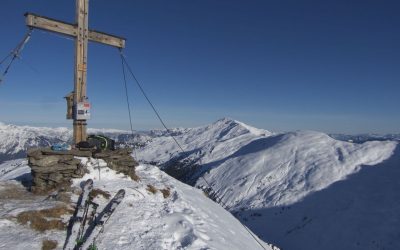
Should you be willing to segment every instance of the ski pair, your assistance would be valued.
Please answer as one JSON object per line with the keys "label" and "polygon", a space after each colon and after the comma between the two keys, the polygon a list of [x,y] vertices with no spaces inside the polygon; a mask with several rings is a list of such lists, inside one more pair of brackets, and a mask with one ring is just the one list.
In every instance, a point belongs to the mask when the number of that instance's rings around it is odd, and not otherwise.
{"label": "ski pair", "polygon": [[82,234],[83,228],[86,222],[88,209],[89,207],[90,199],[89,195],[93,188],[93,179],[88,179],[84,184],[82,193],[79,198],[77,204],[76,209],[73,216],[70,221],[69,227],[68,227],[66,240],[63,249],[67,249],[69,250],[74,249],[76,243],[79,239],[80,234]]}
{"label": "ski pair", "polygon": [[99,214],[95,217],[93,221],[89,226],[82,238],[83,241],[81,246],[75,249],[88,249],[93,250],[97,249],[96,242],[97,238],[104,232],[104,227],[113,213],[117,207],[122,201],[125,195],[125,189],[120,189],[115,195],[112,199]]}
{"label": "ski pair", "polygon": [[[70,224],[63,250],[80,249],[97,249],[95,243],[97,238],[103,231],[104,225],[121,202],[125,195],[125,190],[121,188],[112,199],[105,207],[102,212],[95,217],[97,205],[91,201],[89,195],[93,187],[93,180],[90,179],[85,182],[82,193],[78,201],[76,210]],[[92,214],[92,219],[85,233],[83,234],[88,217],[88,214]]]}

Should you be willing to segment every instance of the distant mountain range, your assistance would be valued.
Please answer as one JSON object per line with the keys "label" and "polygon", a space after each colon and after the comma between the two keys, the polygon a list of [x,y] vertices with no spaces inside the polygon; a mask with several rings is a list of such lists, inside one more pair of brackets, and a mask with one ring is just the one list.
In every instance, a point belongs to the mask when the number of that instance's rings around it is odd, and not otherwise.
{"label": "distant mountain range", "polygon": [[336,134],[328,134],[332,137],[338,140],[346,141],[350,141],[356,143],[362,143],[368,141],[382,141],[391,140],[400,141],[400,134],[387,134],[383,135],[375,134],[360,134],[356,135]]}

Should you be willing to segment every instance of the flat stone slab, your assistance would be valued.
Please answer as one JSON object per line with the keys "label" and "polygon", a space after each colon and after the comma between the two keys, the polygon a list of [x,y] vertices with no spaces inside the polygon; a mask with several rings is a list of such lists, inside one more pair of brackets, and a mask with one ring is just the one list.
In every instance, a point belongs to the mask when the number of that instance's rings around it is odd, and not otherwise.
{"label": "flat stone slab", "polygon": [[45,157],[39,160],[37,160],[31,159],[30,162],[31,164],[45,168],[49,167],[53,165],[57,164],[60,159],[56,156],[51,155],[46,157]]}
{"label": "flat stone slab", "polygon": [[64,151],[55,151],[50,148],[42,148],[41,150],[44,155],[68,155],[82,157],[92,157],[93,154],[92,151],[86,150],[73,149]]}
{"label": "flat stone slab", "polygon": [[60,164],[58,165],[54,165],[50,167],[40,167],[33,165],[31,168],[34,172],[39,173],[50,173],[59,172],[61,173],[65,171],[66,172],[70,172],[71,170],[73,171],[78,169],[78,166],[64,164]]}

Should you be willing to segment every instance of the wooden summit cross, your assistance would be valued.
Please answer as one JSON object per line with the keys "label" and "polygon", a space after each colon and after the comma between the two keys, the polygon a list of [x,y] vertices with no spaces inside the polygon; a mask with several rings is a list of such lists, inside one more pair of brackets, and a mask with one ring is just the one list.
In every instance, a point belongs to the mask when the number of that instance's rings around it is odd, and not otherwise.
{"label": "wooden summit cross", "polygon": [[90,105],[87,101],[86,91],[87,77],[87,58],[88,40],[116,47],[121,48],[125,48],[125,39],[123,38],[88,29],[88,16],[89,0],[76,0],[76,23],[72,24],[37,15],[30,13],[26,13],[26,25],[32,28],[36,28],[57,33],[75,38],[74,92],[71,95],[73,115],[67,115],[67,119],[73,119],[73,141],[76,144],[82,141],[86,141],[87,134],[86,133],[86,121],[90,116]]}

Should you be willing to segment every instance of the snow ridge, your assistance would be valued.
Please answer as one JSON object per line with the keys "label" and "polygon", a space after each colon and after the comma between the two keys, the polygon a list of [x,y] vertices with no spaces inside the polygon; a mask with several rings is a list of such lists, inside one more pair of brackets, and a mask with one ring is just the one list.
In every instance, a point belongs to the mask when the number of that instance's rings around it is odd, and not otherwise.
{"label": "snow ridge", "polygon": [[[395,235],[400,233],[400,218],[395,208],[400,206],[398,194],[392,191],[400,189],[400,184],[396,179],[400,178],[398,141],[369,141],[362,143],[353,143],[336,140],[326,134],[313,131],[301,131],[278,134],[268,132],[261,133],[242,123],[227,119],[222,119],[211,125],[187,130],[176,137],[188,153],[182,155],[172,140],[165,136],[155,138],[138,152],[142,160],[155,161],[169,173],[182,180],[196,186],[208,189],[210,184],[214,195],[230,210],[265,241],[273,243],[285,249],[374,249],[378,248],[393,249],[400,249],[400,242]],[[380,197],[383,201],[370,203],[370,194]],[[375,215],[386,220],[370,219]],[[374,176],[373,171],[379,171],[380,175]]]}

